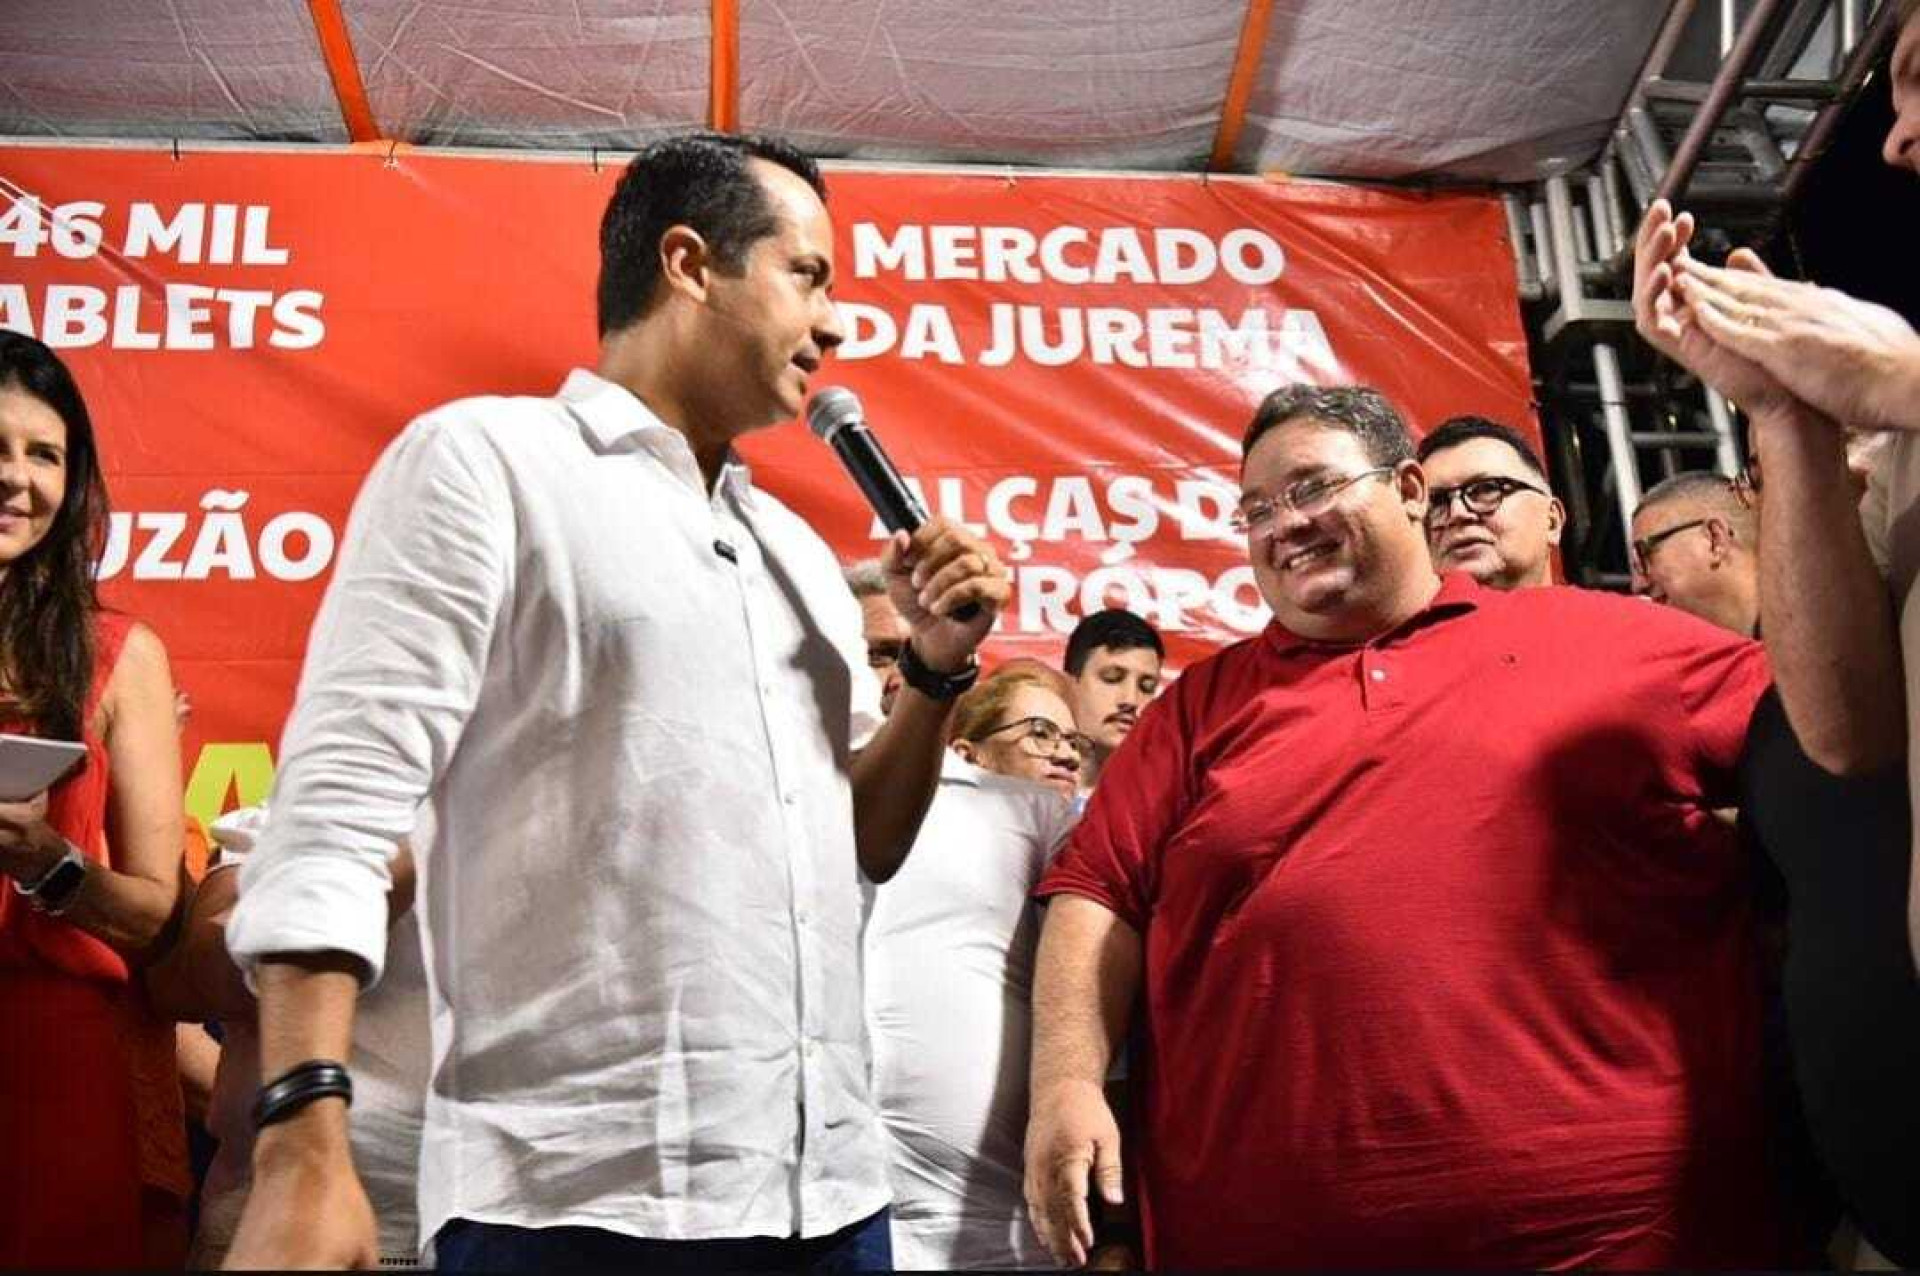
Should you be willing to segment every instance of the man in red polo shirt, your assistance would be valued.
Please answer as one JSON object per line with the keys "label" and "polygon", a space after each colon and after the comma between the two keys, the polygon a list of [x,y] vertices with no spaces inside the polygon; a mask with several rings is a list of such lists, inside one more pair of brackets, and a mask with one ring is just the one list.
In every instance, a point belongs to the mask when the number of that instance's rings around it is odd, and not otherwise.
{"label": "man in red polo shirt", "polygon": [[1764,1182],[1757,985],[1742,857],[1711,809],[1734,802],[1734,768],[1751,711],[1770,678],[1758,646],[1671,609],[1568,588],[1491,592],[1462,574],[1435,575],[1421,530],[1427,488],[1403,423],[1376,391],[1293,387],[1268,396],[1246,435],[1241,514],[1257,584],[1276,616],[1268,630],[1191,669],[1146,712],[1039,891],[1050,898],[1037,973],[1027,1191],[1038,1230],[1063,1263],[1086,1255],[1088,1178],[1108,1201],[1121,1195],[1120,1137],[1099,1085],[1139,993],[1145,1049],[1133,1059],[1142,1112],[1127,1185],[1139,1194],[1146,1262],[1153,1267],[1767,1267],[1778,1254]]}

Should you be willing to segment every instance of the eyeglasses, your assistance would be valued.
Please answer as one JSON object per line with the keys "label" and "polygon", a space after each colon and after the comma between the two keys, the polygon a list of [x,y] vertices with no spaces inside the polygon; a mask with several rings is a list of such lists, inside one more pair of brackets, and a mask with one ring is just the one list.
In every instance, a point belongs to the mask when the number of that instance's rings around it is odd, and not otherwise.
{"label": "eyeglasses", "polygon": [[1701,518],[1680,523],[1649,536],[1631,541],[1631,549],[1635,562],[1642,573],[1646,572],[1653,553],[1669,539],[1683,532],[1708,525],[1711,519]]}
{"label": "eyeglasses", "polygon": [[1082,762],[1091,754],[1095,745],[1090,738],[1078,732],[1065,730],[1049,719],[1037,715],[1012,721],[982,732],[975,743],[1011,730],[1024,729],[1024,733],[1018,739],[1018,743],[1027,746],[1030,752],[1043,757],[1057,753],[1063,744]]}
{"label": "eyeglasses", "polygon": [[1456,497],[1469,513],[1484,517],[1494,515],[1508,497],[1523,491],[1543,495],[1551,495],[1543,489],[1530,483],[1504,476],[1484,476],[1453,487],[1432,487],[1429,492],[1429,504],[1425,517],[1428,527],[1437,527],[1450,519]]}
{"label": "eyeglasses", "polygon": [[1307,518],[1324,512],[1342,490],[1367,478],[1393,474],[1397,466],[1381,466],[1345,476],[1301,480],[1283,489],[1276,498],[1257,498],[1242,503],[1233,513],[1231,522],[1236,533],[1247,534],[1270,525],[1282,505]]}

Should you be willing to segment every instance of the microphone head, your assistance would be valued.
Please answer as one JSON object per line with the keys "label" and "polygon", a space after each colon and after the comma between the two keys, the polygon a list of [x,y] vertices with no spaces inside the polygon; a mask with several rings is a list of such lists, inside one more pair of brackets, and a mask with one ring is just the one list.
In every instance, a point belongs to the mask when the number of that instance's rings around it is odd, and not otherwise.
{"label": "microphone head", "polygon": [[850,390],[838,386],[824,388],[811,397],[807,411],[809,429],[823,441],[831,442],[836,434],[846,426],[863,424],[864,414],[859,398]]}

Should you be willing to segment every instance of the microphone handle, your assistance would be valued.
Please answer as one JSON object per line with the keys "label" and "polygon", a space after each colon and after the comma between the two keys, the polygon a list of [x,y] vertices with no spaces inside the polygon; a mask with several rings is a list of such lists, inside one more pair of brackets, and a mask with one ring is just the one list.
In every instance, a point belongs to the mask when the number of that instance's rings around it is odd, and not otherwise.
{"label": "microphone handle", "polygon": [[[915,532],[926,520],[926,513],[904,482],[875,435],[862,424],[849,424],[834,432],[829,442],[883,524],[891,531]],[[979,603],[969,602],[955,609],[950,618],[964,624],[980,615]]]}
{"label": "microphone handle", "polygon": [[849,424],[834,433],[831,445],[879,518],[890,531],[915,532],[926,520],[925,512],[903,481],[873,434],[863,426]]}

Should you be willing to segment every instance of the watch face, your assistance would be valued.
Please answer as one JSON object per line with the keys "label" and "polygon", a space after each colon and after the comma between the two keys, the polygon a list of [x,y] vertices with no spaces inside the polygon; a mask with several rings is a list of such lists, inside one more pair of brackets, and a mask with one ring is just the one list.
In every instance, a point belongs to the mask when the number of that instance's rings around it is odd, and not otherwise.
{"label": "watch face", "polygon": [[86,871],[83,861],[68,857],[59,862],[33,893],[33,902],[50,911],[57,911],[69,903],[84,879]]}

